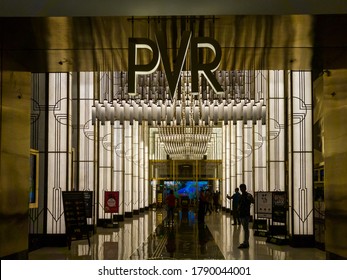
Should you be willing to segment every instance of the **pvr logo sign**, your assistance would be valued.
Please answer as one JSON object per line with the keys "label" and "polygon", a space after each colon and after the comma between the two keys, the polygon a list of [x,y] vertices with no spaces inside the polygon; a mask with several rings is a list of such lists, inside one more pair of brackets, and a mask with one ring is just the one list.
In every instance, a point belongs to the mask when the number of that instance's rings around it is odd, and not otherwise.
{"label": "pvr logo sign", "polygon": [[[137,75],[143,75],[150,74],[157,70],[161,59],[166,76],[171,94],[172,96],[176,91],[180,77],[180,75],[187,55],[189,44],[191,47],[191,65],[192,93],[196,95],[199,91],[199,75],[203,74],[212,88],[217,93],[222,93],[223,89],[213,74],[213,73],[219,66],[221,59],[221,48],[217,41],[208,37],[202,37],[192,38],[191,32],[187,31],[182,34],[182,38],[177,57],[172,71],[171,72],[169,58],[167,52],[166,40],[163,33],[161,32],[156,33],[156,42],[153,41],[147,38],[129,38],[129,55],[128,60],[129,64],[128,79],[128,91],[130,95],[136,95]],[[213,61],[205,64],[200,62],[198,58],[198,52],[199,48],[208,48],[212,50],[215,56]],[[149,49],[152,53],[152,60],[147,64],[137,64],[137,60],[138,50],[141,49]]]}

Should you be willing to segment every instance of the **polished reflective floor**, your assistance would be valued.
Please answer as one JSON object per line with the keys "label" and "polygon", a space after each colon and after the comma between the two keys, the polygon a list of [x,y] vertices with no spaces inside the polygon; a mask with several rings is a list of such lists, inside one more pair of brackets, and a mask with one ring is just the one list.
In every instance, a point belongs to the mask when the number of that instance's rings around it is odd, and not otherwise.
{"label": "polished reflective floor", "polygon": [[99,228],[91,237],[89,246],[87,240],[72,241],[71,248],[65,247],[45,247],[29,253],[29,260],[65,260],[69,259],[92,260],[142,260],[159,259],[202,260],[206,259],[223,260],[325,260],[325,252],[316,248],[294,248],[288,245],[278,245],[266,242],[266,237],[254,236],[254,230],[250,229],[250,249],[238,249],[239,244],[243,241],[243,231],[241,226],[232,225],[232,219],[229,213],[223,211],[219,212],[213,212],[205,217],[205,224],[198,224],[197,214],[193,210],[183,211],[178,211],[175,215],[174,223],[168,223],[165,210],[158,209],[147,211],[121,222],[117,228]]}

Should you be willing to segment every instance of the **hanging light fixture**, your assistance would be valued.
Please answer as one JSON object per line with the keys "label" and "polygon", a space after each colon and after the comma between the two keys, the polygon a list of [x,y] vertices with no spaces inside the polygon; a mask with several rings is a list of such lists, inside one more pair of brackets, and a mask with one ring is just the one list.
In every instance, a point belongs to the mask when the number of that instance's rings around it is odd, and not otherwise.
{"label": "hanging light fixture", "polygon": [[105,80],[100,85],[100,100],[95,100],[92,110],[92,122],[94,125],[98,119],[103,126],[108,120],[112,126],[116,120],[122,125],[127,120],[131,126],[135,120],[141,125],[144,120],[150,125],[158,128],[161,141],[167,154],[174,159],[201,159],[206,154],[211,137],[212,128],[220,123],[226,125],[230,122],[235,124],[237,120],[247,121],[252,120],[255,124],[259,119],[265,124],[265,106],[261,94],[254,92],[254,84],[255,71],[240,70],[236,71],[216,71],[215,75],[224,89],[224,94],[215,94],[211,87],[200,78],[199,83],[199,93],[194,95],[191,91],[191,76],[189,71],[182,71],[178,90],[176,94],[171,97],[164,73],[160,71],[142,76],[138,79],[137,90],[140,94],[134,96],[127,93],[127,72],[110,72],[106,75],[101,75]]}
{"label": "hanging light fixture", "polygon": [[[111,81],[114,81],[113,85],[113,99],[110,98],[109,89],[100,89],[100,100],[95,100],[92,110],[92,116],[93,124],[99,119],[103,125],[107,121],[113,122],[119,120],[122,124],[124,120],[131,121],[129,122],[138,121],[140,125],[143,121],[148,121],[150,125],[158,126],[163,126],[180,125],[184,118],[186,125],[208,126],[222,122],[225,124],[233,120],[233,110],[237,108],[242,111],[246,110],[247,112],[240,114],[254,120],[261,119],[260,106],[251,109],[247,109],[244,105],[250,103],[258,105],[261,99],[256,93],[252,93],[254,75],[253,71],[216,71],[217,77],[225,91],[224,94],[215,94],[209,85],[204,85],[200,78],[199,84],[200,92],[196,94],[191,93],[190,79],[190,75],[189,71],[184,71],[181,75],[181,85],[180,93],[171,97],[164,74],[160,71],[141,77],[137,86],[137,91],[141,94],[134,96],[130,96],[127,91],[127,72],[113,72]],[[101,83],[100,87],[109,86],[109,83]],[[249,113],[247,110],[255,110],[255,112]]]}

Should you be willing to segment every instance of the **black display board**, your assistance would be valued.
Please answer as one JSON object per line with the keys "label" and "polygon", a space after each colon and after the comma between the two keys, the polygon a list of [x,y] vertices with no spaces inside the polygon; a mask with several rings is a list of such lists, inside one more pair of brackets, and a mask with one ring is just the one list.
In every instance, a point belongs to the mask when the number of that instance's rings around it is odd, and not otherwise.
{"label": "black display board", "polygon": [[273,192],[272,199],[272,218],[273,222],[287,223],[286,222],[287,202],[287,197],[286,192]]}
{"label": "black display board", "polygon": [[66,229],[67,240],[69,249],[71,248],[71,241],[76,240],[87,239],[90,246],[89,231],[87,223],[86,198],[90,199],[90,195],[85,195],[84,192],[74,191],[62,191],[63,199],[64,213]]}
{"label": "black display board", "polygon": [[86,211],[86,217],[88,218],[92,218],[93,216],[93,191],[83,191],[84,198]]}

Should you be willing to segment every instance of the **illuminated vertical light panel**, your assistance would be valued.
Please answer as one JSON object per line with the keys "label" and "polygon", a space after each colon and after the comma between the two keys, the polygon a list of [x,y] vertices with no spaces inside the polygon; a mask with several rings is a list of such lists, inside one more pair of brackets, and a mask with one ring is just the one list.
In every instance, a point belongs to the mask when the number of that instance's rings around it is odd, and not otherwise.
{"label": "illuminated vertical light panel", "polygon": [[227,182],[227,177],[226,156],[226,144],[227,146],[226,137],[226,130],[225,126],[222,126],[222,144],[223,142],[222,149],[223,156],[222,159],[222,189],[226,189]]}
{"label": "illuminated vertical light panel", "polygon": [[[243,137],[243,161],[244,171],[243,169],[244,179],[243,181],[246,185],[248,190],[252,192],[253,192],[253,151],[252,153],[253,147],[253,121],[251,120],[246,120],[245,122],[244,120]],[[252,105],[250,102],[245,110],[250,110],[252,109]]]}
{"label": "illuminated vertical light panel", "polygon": [[132,147],[132,126],[131,126],[129,121],[124,121],[124,207],[125,215],[132,216],[132,182]]}
{"label": "illuminated vertical light panel", "polygon": [[65,220],[60,218],[63,216],[62,191],[71,190],[71,181],[69,177],[70,173],[68,169],[71,164],[69,161],[69,157],[71,138],[71,115],[69,111],[71,107],[71,100],[69,95],[70,89],[70,75],[67,73],[52,73],[48,75],[48,94],[49,98],[48,103],[48,152],[47,171],[49,175],[47,178],[47,234],[65,233]]}
{"label": "illuminated vertical light panel", "polygon": [[238,186],[242,183],[244,183],[243,164],[243,121],[241,120],[237,120],[236,129],[236,185]]}
{"label": "illuminated vertical light panel", "polygon": [[112,152],[114,143],[113,134],[113,127],[110,122],[105,120],[108,114],[106,110],[106,105],[110,98],[109,94],[111,81],[110,76],[108,72],[100,72],[96,78],[94,82],[94,89],[98,98],[102,102],[101,109],[101,118],[98,124],[98,135],[97,139],[98,143],[98,189],[98,197],[101,198],[98,202],[97,207],[98,218],[103,219],[110,219],[112,214],[105,213],[104,208],[105,207],[104,202],[105,191],[113,191],[112,181],[113,183],[113,163],[112,161],[113,157]]}
{"label": "illuminated vertical light panel", "polygon": [[115,121],[114,124],[114,163],[113,167],[114,179],[114,190],[119,192],[119,211],[118,215],[124,217],[124,185],[125,187],[124,180],[124,132],[123,125],[120,125],[120,121]]}
{"label": "illuminated vertical light panel", "polygon": [[[230,178],[230,190],[229,194],[232,194],[237,186],[237,175],[236,177],[237,171],[237,160],[236,137],[236,120],[234,125],[233,121],[229,123],[230,129],[230,167],[231,171]],[[231,201],[229,201],[229,207],[231,210]]]}
{"label": "illuminated vertical light panel", "polygon": [[135,212],[139,212],[139,181],[138,183],[139,177],[139,153],[138,155],[139,147],[139,126],[137,121],[135,121],[132,126],[132,158],[131,156],[132,164],[132,194],[133,200],[132,198],[133,210]]}
{"label": "illuminated vertical light panel", "polygon": [[268,117],[267,121],[268,127],[268,168],[268,178],[269,190],[274,191],[285,191],[285,116],[284,71],[280,70],[271,70],[269,73],[269,88],[268,103],[267,107],[268,111]]}
{"label": "illuminated vertical light panel", "polygon": [[292,141],[291,146],[292,160],[291,165],[292,187],[291,193],[292,215],[293,218],[292,223],[293,235],[313,235],[313,165],[312,130],[312,83],[311,72],[303,71],[291,71],[291,106],[290,110],[291,128],[292,133],[291,137]]}
{"label": "illuminated vertical light panel", "polygon": [[267,171],[266,167],[267,159],[267,152],[266,137],[267,133],[266,118],[266,102],[268,95],[268,70],[260,70],[256,72],[255,83],[255,98],[256,104],[258,117],[264,114],[264,118],[256,120],[254,124],[253,139],[254,178],[254,191],[267,191]]}
{"label": "illuminated vertical light panel", "polygon": [[138,181],[139,187],[138,185],[139,191],[139,205],[141,211],[145,208],[145,201],[144,194],[145,196],[144,183],[144,155],[144,127],[143,125],[139,125],[138,131],[139,135],[138,155],[138,172],[139,176]]}
{"label": "illuminated vertical light panel", "polygon": [[223,163],[223,167],[225,164],[225,177],[224,181],[225,183],[225,187],[221,189],[224,191],[221,193],[221,197],[226,197],[227,194],[231,194],[230,187],[230,175],[231,171],[230,160],[230,148],[231,144],[230,137],[230,125],[228,124],[223,126],[223,135],[224,140],[225,152],[223,153],[225,158],[225,163]]}
{"label": "illuminated vertical light panel", "polygon": [[149,150],[149,130],[147,121],[146,121],[142,123],[143,129],[144,155],[143,167],[144,177],[144,197],[145,201],[144,202],[145,208],[149,206],[150,202],[149,197],[150,199],[150,195],[149,190],[150,192],[149,183],[149,156],[148,158]]}
{"label": "illuminated vertical light panel", "polygon": [[94,154],[95,128],[92,124],[91,117],[91,113],[90,109],[94,103],[93,84],[93,72],[79,72],[79,124],[78,126],[80,131],[79,135],[79,152],[76,158],[78,157],[78,181],[75,182],[78,184],[78,190],[93,191],[95,196],[94,181]]}
{"label": "illuminated vertical light panel", "polygon": [[103,200],[99,200],[98,207],[99,207],[98,211],[99,215],[98,218],[105,219],[109,219],[112,217],[105,213],[104,208],[105,207],[104,202],[105,191],[112,191],[112,180],[111,178],[113,174],[112,162],[112,158],[111,154],[113,143],[112,136],[113,130],[109,122],[106,122],[105,125],[99,125],[99,165],[98,169],[99,173],[99,196]]}
{"label": "illuminated vertical light panel", "polygon": [[255,184],[254,187],[254,191],[267,191],[266,160],[266,141],[265,143],[266,135],[266,125],[262,125],[262,120],[258,120],[254,126],[254,140],[253,144],[254,150],[253,148],[254,158],[254,180]]}

